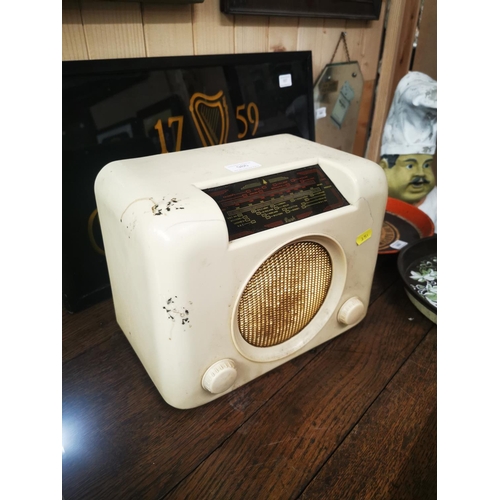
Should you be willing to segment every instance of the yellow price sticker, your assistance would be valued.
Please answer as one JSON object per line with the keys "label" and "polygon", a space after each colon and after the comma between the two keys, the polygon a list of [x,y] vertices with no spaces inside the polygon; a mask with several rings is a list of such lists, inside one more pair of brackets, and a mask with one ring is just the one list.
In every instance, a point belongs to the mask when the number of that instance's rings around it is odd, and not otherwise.
{"label": "yellow price sticker", "polygon": [[368,230],[362,233],[356,238],[356,242],[358,246],[365,242],[366,241],[371,238],[372,234],[372,230],[370,229],[368,229]]}

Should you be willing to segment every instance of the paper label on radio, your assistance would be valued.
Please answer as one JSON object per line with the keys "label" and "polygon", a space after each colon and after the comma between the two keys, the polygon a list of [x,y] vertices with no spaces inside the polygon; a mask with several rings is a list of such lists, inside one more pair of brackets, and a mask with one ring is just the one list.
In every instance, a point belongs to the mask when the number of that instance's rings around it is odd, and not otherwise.
{"label": "paper label on radio", "polygon": [[408,243],[404,241],[400,240],[397,240],[390,244],[391,249],[392,248],[398,250],[406,246]]}
{"label": "paper label on radio", "polygon": [[280,88],[293,86],[292,85],[292,75],[290,74],[284,74],[279,76],[279,84]]}
{"label": "paper label on radio", "polygon": [[370,229],[368,229],[368,230],[359,235],[356,239],[356,242],[358,246],[365,242],[366,241],[371,238],[372,234],[372,230]]}
{"label": "paper label on radio", "polygon": [[225,168],[233,172],[236,172],[243,171],[259,167],[262,165],[252,161],[248,161],[246,162],[238,163],[236,164],[226,165]]}

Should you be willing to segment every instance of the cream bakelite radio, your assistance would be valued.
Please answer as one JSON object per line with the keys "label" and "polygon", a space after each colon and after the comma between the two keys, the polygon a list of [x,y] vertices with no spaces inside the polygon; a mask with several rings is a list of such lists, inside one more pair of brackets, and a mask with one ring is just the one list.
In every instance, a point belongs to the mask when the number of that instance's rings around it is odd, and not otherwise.
{"label": "cream bakelite radio", "polygon": [[366,316],[387,198],[387,182],[383,170],[374,162],[290,135],[279,135],[179,152],[113,162],[104,167],[96,178],[95,191],[117,321],[163,398],[174,407],[186,409],[210,402],[356,325]]}

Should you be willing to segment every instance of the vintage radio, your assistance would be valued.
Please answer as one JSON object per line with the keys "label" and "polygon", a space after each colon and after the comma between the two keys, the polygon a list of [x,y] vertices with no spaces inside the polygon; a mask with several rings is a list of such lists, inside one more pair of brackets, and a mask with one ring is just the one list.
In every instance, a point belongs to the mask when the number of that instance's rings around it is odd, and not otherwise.
{"label": "vintage radio", "polygon": [[163,398],[172,406],[183,409],[205,404],[353,327],[362,320],[367,311],[387,197],[387,183],[383,170],[371,161],[286,134],[179,152],[112,162],[100,170],[94,186],[117,321]]}

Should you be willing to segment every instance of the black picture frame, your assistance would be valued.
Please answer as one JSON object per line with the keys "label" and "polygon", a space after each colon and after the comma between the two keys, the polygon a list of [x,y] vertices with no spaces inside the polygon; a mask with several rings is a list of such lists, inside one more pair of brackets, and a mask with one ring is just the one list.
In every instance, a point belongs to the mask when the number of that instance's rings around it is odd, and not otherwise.
{"label": "black picture frame", "polygon": [[381,0],[220,0],[220,11],[227,14],[250,15],[279,16],[310,17],[335,18],[343,19],[374,20],[379,19],[381,8]]}
{"label": "black picture frame", "polygon": [[182,150],[210,146],[218,138],[201,129],[202,116],[190,111],[197,105],[202,110],[208,99],[223,96],[225,114],[222,125],[223,143],[284,133],[289,133],[314,141],[315,132],[311,51],[140,58],[106,60],[66,61],[62,63],[62,189],[62,283],[63,307],[70,312],[76,312],[112,296],[94,193],[94,181],[101,168],[111,161],[144,156]]}

